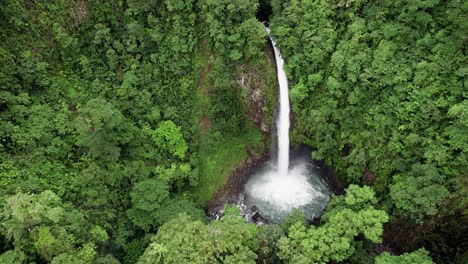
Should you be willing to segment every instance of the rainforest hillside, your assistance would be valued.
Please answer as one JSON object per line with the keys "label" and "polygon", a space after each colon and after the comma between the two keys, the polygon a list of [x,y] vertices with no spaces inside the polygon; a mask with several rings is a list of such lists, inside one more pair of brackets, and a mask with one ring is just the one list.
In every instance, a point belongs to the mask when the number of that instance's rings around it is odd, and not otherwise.
{"label": "rainforest hillside", "polygon": [[[460,0],[406,0],[384,1],[352,0],[120,0],[98,1],[74,0],[43,1],[33,0],[0,0],[0,264],[51,263],[55,264],[180,263],[464,263],[468,260],[467,174],[468,130],[468,2]],[[302,211],[296,210],[280,225],[248,223],[240,216],[237,206],[226,206],[222,220],[209,221],[206,214],[208,203],[221,195],[227,181],[243,166],[269,154],[277,91],[275,61],[265,28],[266,21],[284,58],[290,89],[293,144],[311,146],[313,158],[325,162],[345,188],[344,194],[333,196],[320,219],[307,222]]]}

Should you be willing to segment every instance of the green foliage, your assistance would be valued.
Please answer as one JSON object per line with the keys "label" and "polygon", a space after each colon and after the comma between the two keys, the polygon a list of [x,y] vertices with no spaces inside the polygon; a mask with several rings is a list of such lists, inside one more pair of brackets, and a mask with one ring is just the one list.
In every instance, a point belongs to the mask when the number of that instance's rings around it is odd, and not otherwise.
{"label": "green foliage", "polygon": [[[272,114],[276,102],[273,90],[275,83],[274,65],[264,62],[265,29],[255,18],[260,1],[235,0],[87,1],[32,1],[4,0],[0,6],[0,194],[0,231],[0,263],[101,263],[170,262],[253,263],[258,253],[259,261],[322,262],[341,262],[359,249],[359,253],[370,252],[366,247],[379,240],[387,215],[376,209],[377,203],[371,188],[350,185],[345,196],[332,199],[319,227],[305,227],[294,217],[283,225],[288,234],[283,234],[278,226],[259,227],[244,222],[233,207],[223,221],[206,224],[204,212],[194,204],[206,205],[213,194],[225,184],[228,175],[249,156],[264,153],[264,135],[251,125],[256,113]],[[466,51],[466,15],[468,5],[462,1],[337,1],[271,0],[273,34],[285,58],[295,116],[293,140],[315,146],[314,157],[324,159],[350,182],[361,183],[364,175],[375,175],[374,189],[386,208],[402,220],[410,219],[429,227],[449,217],[456,219],[466,207],[467,121],[466,79],[468,75]],[[424,234],[438,242],[429,243],[437,261],[444,259],[444,252],[462,252],[463,244],[450,251],[441,236],[425,230]],[[384,254],[377,259],[416,262],[428,254],[418,251],[397,257]],[[268,9],[270,2],[261,0],[260,5]],[[454,226],[462,226],[463,220],[455,220]],[[150,233],[157,232],[154,240],[150,243]]]}
{"label": "green foliage", "polygon": [[157,128],[151,134],[154,141],[157,146],[164,151],[168,152],[174,156],[184,160],[188,147],[182,135],[180,127],[178,127],[170,120],[159,123]]}
{"label": "green foliage", "polygon": [[234,82],[229,74],[228,67],[222,63],[224,62],[217,61],[214,66],[214,82],[215,90],[210,111],[216,122],[217,129],[224,134],[233,135],[238,135],[244,131],[245,119],[244,113],[243,111],[244,107],[242,103],[239,90],[235,89]]}
{"label": "green foliage", "polygon": [[132,139],[125,132],[126,127],[123,125],[125,120],[121,113],[108,102],[102,99],[92,99],[79,111],[80,115],[76,118],[76,127],[78,135],[77,140],[78,145],[87,148],[90,156],[96,159],[107,161],[114,161],[118,159],[120,155],[120,145],[127,143]]}
{"label": "green foliage", "polygon": [[172,220],[161,227],[151,243],[137,263],[174,263],[178,262],[187,263],[255,263],[256,254],[254,252],[257,248],[257,225],[245,223],[241,217],[237,216],[228,217],[221,221],[217,221],[209,225],[207,225],[199,221],[194,221],[185,215],[181,215],[177,218]]}
{"label": "green foliage", "polygon": [[177,199],[171,199],[165,202],[162,208],[159,210],[157,220],[160,225],[162,225],[177,217],[183,213],[190,217],[191,219],[200,221],[204,222],[206,221],[206,217],[205,213],[202,209],[198,207],[192,202],[182,198]]}
{"label": "green foliage", "polygon": [[386,252],[385,252],[379,256],[376,257],[375,262],[377,264],[408,264],[412,263],[425,264],[430,264],[434,263],[429,255],[429,252],[422,248],[418,250],[411,253],[405,253],[401,255],[397,256],[393,256]]}
{"label": "green foliage", "polygon": [[93,245],[89,244],[85,244],[79,251],[73,254],[70,254],[64,253],[54,258],[50,263],[53,264],[63,264],[70,263],[85,264],[89,264],[94,263],[94,261],[96,254],[95,250]]}
{"label": "green foliage", "polygon": [[219,132],[211,135],[203,135],[200,140],[199,161],[198,165],[200,178],[199,181],[205,184],[200,184],[193,188],[195,193],[203,206],[207,205],[213,194],[225,184],[229,175],[239,163],[245,160],[248,156],[249,147],[252,146],[256,147],[255,151],[262,154],[262,134],[256,129],[249,126],[244,133],[238,136],[228,137],[223,137]]}
{"label": "green foliage", "polygon": [[192,169],[189,163],[172,163],[169,167],[157,166],[153,171],[158,177],[160,180],[165,182],[169,184],[174,184],[178,187],[182,187],[188,179],[190,185],[197,185],[198,181],[198,176],[196,173],[197,171]]}
{"label": "green foliage", "polygon": [[374,264],[375,262],[375,255],[373,251],[376,245],[369,241],[356,241],[355,246],[355,250],[353,254],[348,258],[347,263],[356,264]]}
{"label": "green foliage", "polygon": [[289,228],[287,236],[283,236],[277,243],[279,249],[278,256],[282,259],[291,263],[327,263],[331,261],[342,261],[350,257],[353,253],[355,249],[355,237],[361,234],[367,239],[375,243],[381,242],[381,236],[383,232],[383,223],[388,222],[388,215],[383,211],[375,209],[373,205],[375,203],[374,192],[368,187],[359,187],[354,185],[350,185],[345,196],[341,197],[334,196],[330,202],[330,206],[321,218],[326,223],[318,227],[313,226],[306,228],[301,222],[297,222]]}
{"label": "green foliage", "polygon": [[69,252],[73,250],[72,244],[74,238],[64,232],[61,232],[55,236],[54,235],[49,227],[39,227],[37,233],[35,240],[34,246],[37,250],[40,255],[45,259],[49,261],[55,256],[56,256],[63,252]]}
{"label": "green foliage", "polygon": [[[137,259],[148,242],[145,236],[183,212],[196,219],[204,219],[204,212],[194,204],[205,203],[222,184],[233,168],[247,157],[247,149],[262,145],[262,136],[246,119],[246,109],[233,74],[237,66],[230,66],[229,54],[240,63],[263,57],[264,29],[254,18],[255,3],[245,2],[229,7],[236,25],[211,25],[219,31],[229,28],[230,38],[222,40],[228,49],[225,53],[218,50],[216,56],[222,57],[216,75],[224,78],[209,77],[217,82],[214,92],[209,94],[214,103],[209,105],[218,130],[211,140],[203,142],[197,131],[198,120],[193,117],[199,104],[194,94],[199,71],[196,54],[199,37],[206,37],[198,30],[208,23],[206,13],[197,8],[205,3],[191,0],[165,1],[116,1],[96,2],[63,0],[51,2],[33,2],[9,0],[0,5],[0,34],[3,40],[0,44],[0,201],[2,207],[2,248],[22,250],[29,260],[60,263],[87,263],[111,253],[119,259],[130,262]],[[48,208],[60,213],[58,222],[50,220],[48,215],[36,208]],[[97,246],[95,257],[85,257],[87,242]],[[9,199],[16,199],[27,204],[17,210]],[[23,209],[31,217],[17,218],[12,212],[20,213]],[[238,21],[234,16],[248,10],[244,19]],[[221,11],[213,21],[224,22]],[[200,181],[203,191],[193,189]],[[27,208],[39,210],[36,214]],[[200,153],[206,156],[199,160]]]}
{"label": "green foliage", "polygon": [[110,255],[105,255],[107,256],[96,258],[97,259],[93,262],[96,264],[120,264],[120,263],[117,259]]}
{"label": "green foliage", "polygon": [[[28,231],[39,229],[39,224],[66,224],[61,221],[69,220],[74,220],[73,224],[79,224],[83,216],[76,212],[67,212],[61,203],[60,198],[51,191],[46,191],[37,195],[33,194],[18,193],[15,195],[7,197],[1,212],[2,220],[2,233],[8,238],[14,240],[16,245],[21,248],[23,237],[30,235]],[[43,229],[44,233],[50,230]]]}
{"label": "green foliage", "polygon": [[284,232],[287,232],[291,226],[297,223],[301,223],[301,224],[305,225],[306,219],[305,214],[302,210],[298,209],[294,209],[284,220],[281,224],[281,228],[282,228]]}
{"label": "green foliage", "polygon": [[[32,194],[18,193],[5,199],[5,204],[1,211],[1,232],[7,239],[12,240],[16,249],[29,253],[36,253],[45,260],[50,261],[55,257],[64,254],[73,254],[76,250],[76,245],[89,241],[87,248],[93,245],[93,237],[89,236],[84,229],[87,227],[82,213],[72,207],[68,204],[64,204],[58,196],[50,191],[45,191],[39,194]],[[102,237],[108,235],[102,230]]]}
{"label": "green foliage", "polygon": [[439,207],[448,196],[449,192],[444,186],[444,177],[438,174],[436,169],[434,167],[425,165],[414,165],[411,171],[414,176],[407,177],[395,176],[394,178],[395,184],[391,185],[390,194],[398,210],[403,212],[408,215],[418,223],[422,223],[424,218],[436,215]]}
{"label": "green foliage", "polygon": [[279,239],[284,235],[283,229],[279,225],[269,224],[264,225],[260,225],[258,229],[258,239],[259,247],[257,253],[259,259],[267,262],[268,263],[279,263],[279,259],[277,253],[279,250],[276,244]]}
{"label": "green foliage", "polygon": [[200,1],[199,5],[207,27],[207,32],[211,42],[217,52],[234,61],[247,60],[258,60],[262,54],[262,50],[264,46],[266,33],[262,24],[254,18],[259,5],[257,1],[238,0],[232,1],[227,1],[209,0],[207,1]]}
{"label": "green foliage", "polygon": [[132,203],[132,207],[127,210],[127,215],[133,224],[141,228],[147,232],[150,231],[174,218],[178,217],[179,214],[184,213],[197,220],[202,220],[205,218],[202,210],[196,207],[193,203],[183,199],[171,199],[168,185],[163,181],[153,179],[149,179],[138,183],[133,187],[130,193]]}
{"label": "green foliage", "polygon": [[127,242],[123,247],[125,251],[125,255],[123,259],[124,264],[125,263],[137,263],[137,262],[140,257],[144,252],[146,247],[147,247],[149,242],[149,237],[145,237],[141,239],[136,239],[132,241]]}
{"label": "green foliage", "polygon": [[20,264],[25,263],[26,257],[26,256],[23,252],[16,250],[9,250],[0,255],[0,263],[9,264]]}
{"label": "green foliage", "polygon": [[155,227],[156,223],[155,222],[159,213],[159,210],[164,202],[169,198],[169,192],[167,184],[163,182],[151,179],[140,182],[135,185],[132,190],[130,194],[132,201],[132,208],[127,211],[127,214],[134,224],[148,231],[150,227]]}
{"label": "green foliage", "polygon": [[[232,2],[214,1],[198,1],[197,5],[200,9],[200,23],[198,28],[201,38],[197,60],[200,66],[199,73],[199,81],[196,93],[196,108],[195,117],[198,125],[197,138],[199,154],[197,158],[198,163],[199,183],[195,188],[195,194],[199,199],[201,205],[205,206],[212,197],[226,182],[228,176],[233,170],[237,166],[249,156],[263,154],[265,144],[264,137],[252,124],[253,120],[257,127],[267,128],[270,123],[276,99],[272,98],[276,87],[276,77],[274,64],[266,57],[263,51],[265,46],[265,31],[263,26],[255,20],[255,1],[237,1]],[[266,125],[260,124],[257,116],[263,111],[265,115]],[[268,100],[265,107],[255,107],[263,104],[264,99]],[[264,74],[268,74],[268,78],[264,78]]]}
{"label": "green foliage", "polygon": [[[194,204],[204,204],[225,181],[228,174],[251,152],[257,154],[262,151],[263,137],[247,120],[245,99],[236,85],[234,73],[240,65],[231,65],[230,54],[239,64],[262,59],[265,33],[262,25],[254,19],[256,3],[245,1],[229,7],[235,25],[224,24],[223,11],[208,23],[208,14],[198,8],[206,3],[192,0],[162,1],[113,1],[97,2],[64,0],[49,2],[6,0],[0,6],[0,34],[3,40],[0,44],[0,166],[1,248],[24,252],[26,261],[69,263],[116,262],[108,254],[129,263],[135,262],[148,243],[148,233],[184,213],[195,219],[205,220],[204,211]],[[230,33],[218,50],[205,58],[219,57],[220,65],[209,79],[214,83],[206,109],[215,121],[207,141],[197,132],[198,121],[194,117],[200,103],[194,94],[199,72],[196,53],[199,39],[207,37],[199,30],[207,25],[223,33],[225,27]],[[212,2],[210,8],[221,9],[229,5]],[[237,20],[237,14],[246,14],[243,19]]]}

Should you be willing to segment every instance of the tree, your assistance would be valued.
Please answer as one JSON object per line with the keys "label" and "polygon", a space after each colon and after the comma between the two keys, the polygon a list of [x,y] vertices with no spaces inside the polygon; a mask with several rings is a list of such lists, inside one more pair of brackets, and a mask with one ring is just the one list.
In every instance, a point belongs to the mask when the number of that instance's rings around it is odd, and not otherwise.
{"label": "tree", "polygon": [[279,260],[277,254],[278,251],[277,242],[283,235],[284,237],[284,232],[279,225],[271,224],[264,225],[260,225],[258,233],[259,247],[258,252],[257,250],[258,257],[260,261],[266,261],[266,263],[279,263]]}
{"label": "tree", "polygon": [[306,218],[305,214],[302,210],[298,209],[294,209],[284,220],[281,224],[281,228],[282,228],[284,232],[287,232],[290,227],[295,224],[299,222],[303,224],[307,223],[306,222]]}
{"label": "tree", "polygon": [[212,118],[216,121],[214,125],[222,134],[233,135],[238,135],[243,131],[245,124],[245,116],[243,102],[242,102],[239,89],[235,89],[235,84],[230,72],[228,64],[223,59],[218,59],[214,62],[213,69],[213,74],[214,90],[210,99],[212,101],[210,110]]}
{"label": "tree", "polygon": [[284,260],[293,263],[327,263],[331,261],[343,261],[352,255],[355,249],[355,237],[361,234],[367,239],[375,243],[380,242],[383,231],[383,223],[388,222],[388,217],[385,212],[374,208],[376,201],[373,190],[367,186],[361,187],[351,184],[348,188],[345,196],[334,196],[331,201],[322,219],[326,223],[318,227],[313,226],[306,228],[300,221],[290,227],[287,236],[283,236],[277,243],[279,249],[278,256]]}
{"label": "tree", "polygon": [[127,124],[125,119],[121,113],[109,102],[100,98],[90,100],[79,112],[79,114],[75,121],[77,133],[77,144],[86,148],[90,156],[96,159],[104,161],[116,161],[120,155],[120,145],[127,143],[131,140],[131,135],[127,134]]}
{"label": "tree", "polygon": [[170,221],[159,228],[157,235],[153,238],[152,242],[138,261],[139,264],[150,263],[251,263],[255,263],[256,254],[254,252],[257,248],[257,225],[245,223],[243,218],[237,216],[230,216],[221,221],[215,221],[214,223],[207,225],[198,220],[194,221],[185,215],[181,215],[177,218]]}
{"label": "tree", "polygon": [[449,192],[444,186],[444,177],[438,173],[435,167],[428,165],[414,165],[411,171],[414,176],[408,176],[404,177],[400,176],[395,176],[394,180],[395,182],[390,189],[390,194],[397,209],[409,216],[418,223],[422,223],[425,218],[436,215],[438,208],[448,196]]}
{"label": "tree", "polygon": [[410,253],[405,253],[401,255],[397,256],[393,256],[391,255],[387,252],[385,252],[380,255],[376,257],[375,262],[377,264],[411,264],[415,263],[420,264],[432,264],[434,263],[429,255],[429,252],[427,251],[423,248],[422,248],[418,250]]}
{"label": "tree", "polygon": [[159,225],[163,225],[171,220],[176,218],[181,214],[185,214],[190,217],[190,219],[194,220],[198,220],[206,223],[206,214],[202,209],[198,207],[192,202],[183,198],[176,197],[170,199],[165,202],[159,210],[158,215],[156,220]]}
{"label": "tree", "polygon": [[[34,253],[38,255],[45,260],[50,261],[55,257],[62,254],[70,254],[76,251],[76,246],[89,241],[89,245],[94,245],[95,241],[105,242],[107,235],[101,228],[95,227],[90,233],[86,228],[83,214],[68,204],[63,203],[59,197],[54,193],[50,191],[45,191],[39,194],[17,193],[6,198],[6,202],[0,213],[1,226],[0,231],[6,238],[13,241],[13,244],[17,250],[21,250],[29,254]],[[96,237],[96,231],[103,233],[106,238],[102,239],[102,234]]]}
{"label": "tree", "polygon": [[25,263],[26,259],[27,259],[25,254],[21,251],[17,250],[8,250],[0,255],[0,263],[7,264],[20,264]]}
{"label": "tree", "polygon": [[213,0],[199,2],[202,11],[202,15],[207,26],[207,31],[211,42],[214,47],[216,52],[233,61],[248,60],[254,60],[260,58],[262,48],[263,48],[266,33],[262,24],[254,18],[260,3],[255,1],[237,0],[228,2]]}
{"label": "tree", "polygon": [[86,244],[76,252],[70,253],[64,253],[57,256],[51,261],[51,264],[65,264],[69,263],[84,264],[93,264],[96,257],[96,252],[93,244],[87,243],[89,244]]}
{"label": "tree", "polygon": [[132,207],[127,212],[127,214],[134,224],[147,231],[149,231],[151,227],[157,227],[157,220],[161,206],[169,197],[169,188],[166,183],[153,179],[149,179],[138,183],[133,187],[130,194],[132,201]]}
{"label": "tree", "polygon": [[185,158],[188,147],[184,139],[180,128],[173,121],[169,120],[167,121],[160,122],[155,130],[150,132],[155,144],[161,149],[163,153],[168,153],[174,157],[181,159]]}

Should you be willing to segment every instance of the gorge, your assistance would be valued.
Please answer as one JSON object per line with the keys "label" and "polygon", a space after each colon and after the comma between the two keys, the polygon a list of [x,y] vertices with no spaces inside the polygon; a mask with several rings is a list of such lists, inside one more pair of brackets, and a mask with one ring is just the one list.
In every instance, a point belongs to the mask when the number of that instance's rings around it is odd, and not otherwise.
{"label": "gorge", "polygon": [[198,263],[347,263],[353,264],[414,263],[468,263],[468,176],[468,105],[466,83],[468,76],[468,1],[454,0],[405,1],[305,0],[219,0],[97,1],[65,0],[57,1],[3,0],[0,5],[0,192],[0,264],[53,263],[101,264]]}

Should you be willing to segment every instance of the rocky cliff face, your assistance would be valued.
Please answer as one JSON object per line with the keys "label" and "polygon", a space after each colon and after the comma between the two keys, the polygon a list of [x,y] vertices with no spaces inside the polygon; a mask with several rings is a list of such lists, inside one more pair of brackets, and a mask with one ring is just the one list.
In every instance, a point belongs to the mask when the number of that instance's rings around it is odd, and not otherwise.
{"label": "rocky cliff face", "polygon": [[275,61],[272,47],[270,41],[268,41],[265,46],[264,60],[261,64],[257,65],[243,64],[239,67],[236,80],[239,88],[241,89],[244,101],[247,106],[247,115],[259,129],[265,133],[269,133],[273,118],[273,113],[276,108],[277,80],[276,79]]}

